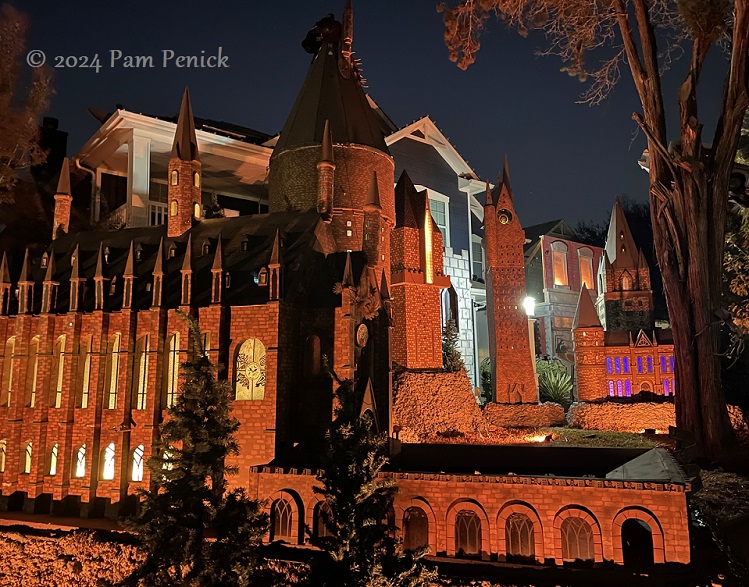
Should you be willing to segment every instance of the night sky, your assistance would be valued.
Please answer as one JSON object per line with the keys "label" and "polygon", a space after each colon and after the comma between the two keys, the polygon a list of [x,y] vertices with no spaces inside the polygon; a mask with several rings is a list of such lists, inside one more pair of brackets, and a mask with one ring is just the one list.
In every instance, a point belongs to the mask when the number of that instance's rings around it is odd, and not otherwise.
{"label": "night sky", "polygon": [[[581,219],[606,219],[617,194],[640,200],[647,199],[647,176],[636,164],[646,142],[630,118],[638,103],[630,80],[625,74],[616,90],[603,105],[592,107],[575,103],[586,86],[561,72],[559,59],[534,56],[545,44],[541,35],[524,39],[493,20],[484,34],[477,63],[464,72],[450,62],[444,45],[442,18],[435,10],[436,0],[354,0],[354,49],[361,60],[370,95],[399,127],[428,114],[483,180],[494,180],[507,152],[518,215],[525,226],[562,217],[572,224]],[[89,1],[23,3],[15,0],[15,5],[29,14],[31,27],[27,48],[44,50],[50,64],[56,55],[99,55],[103,66],[99,74],[90,69],[55,69],[55,90],[49,114],[60,119],[60,128],[69,132],[68,154],[74,154],[99,125],[86,110],[91,106],[111,112],[118,103],[131,111],[160,115],[176,115],[184,86],[190,88],[195,115],[239,124],[272,134],[280,130],[308,69],[310,58],[299,45],[314,23],[331,11],[340,18],[344,0],[248,1],[178,2],[173,0],[116,2]],[[182,69],[161,67],[162,49],[172,49],[176,55],[214,54],[220,46],[228,57],[229,69]],[[706,129],[715,124],[715,98],[719,96],[725,63],[717,53],[708,64],[703,82],[713,109],[702,108]],[[155,69],[110,68],[110,50],[121,50],[124,55],[154,55]],[[678,66],[665,74],[667,109],[675,105],[675,89],[684,74]]]}

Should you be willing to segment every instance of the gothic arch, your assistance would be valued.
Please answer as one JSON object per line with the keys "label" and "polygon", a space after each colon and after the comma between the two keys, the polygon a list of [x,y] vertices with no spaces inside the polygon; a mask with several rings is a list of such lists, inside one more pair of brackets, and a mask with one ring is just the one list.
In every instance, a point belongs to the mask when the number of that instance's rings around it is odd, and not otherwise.
{"label": "gothic arch", "polygon": [[455,531],[456,519],[458,512],[465,510],[475,513],[478,517],[481,523],[481,550],[480,555],[483,560],[489,560],[492,549],[491,531],[488,517],[484,509],[478,502],[466,498],[462,498],[454,501],[448,508],[446,518],[446,550],[448,556],[455,556],[457,550],[456,545],[456,533]]}
{"label": "gothic arch", "polygon": [[498,548],[497,552],[499,556],[507,556],[507,551],[505,529],[508,517],[513,514],[522,514],[528,517],[533,524],[534,532],[534,555],[536,560],[542,564],[544,561],[544,552],[543,529],[540,518],[534,508],[527,503],[515,501],[506,503],[498,514],[496,527]]}
{"label": "gothic arch", "polygon": [[593,535],[594,557],[594,562],[598,563],[603,562],[603,554],[602,535],[599,523],[592,513],[582,506],[574,505],[570,505],[562,508],[555,516],[553,525],[554,537],[554,557],[559,565],[563,564],[561,526],[565,519],[572,517],[576,517],[581,519],[589,525]]}
{"label": "gothic arch", "polygon": [[411,497],[413,498],[402,500],[397,500],[395,504],[396,522],[400,524],[398,530],[402,538],[404,535],[404,521],[407,511],[411,508],[419,508],[425,513],[428,521],[428,535],[429,555],[435,555],[437,551],[437,522],[435,514],[430,504],[425,498],[419,497]]}
{"label": "gothic arch", "polygon": [[271,521],[271,525],[267,536],[271,541],[273,538],[274,509],[279,502],[283,500],[290,506],[292,518],[289,540],[290,544],[301,544],[304,540],[304,507],[301,499],[297,493],[293,489],[284,488],[272,494],[267,497],[265,509]]}
{"label": "gothic arch", "polygon": [[666,562],[665,557],[665,550],[663,530],[657,518],[650,512],[644,508],[634,507],[626,507],[619,511],[614,518],[612,525],[613,558],[616,564],[624,564],[622,537],[622,526],[627,519],[637,519],[647,524],[650,529],[653,541],[653,562],[657,564]]}

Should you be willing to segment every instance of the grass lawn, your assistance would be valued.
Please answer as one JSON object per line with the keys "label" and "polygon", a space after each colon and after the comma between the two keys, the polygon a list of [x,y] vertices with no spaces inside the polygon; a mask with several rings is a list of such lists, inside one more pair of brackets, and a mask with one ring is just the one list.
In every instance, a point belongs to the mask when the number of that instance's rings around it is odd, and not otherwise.
{"label": "grass lawn", "polygon": [[585,430],[561,427],[543,428],[538,430],[538,435],[553,435],[550,444],[567,446],[594,447],[648,448],[652,448],[659,444],[660,440],[650,435],[620,432],[595,430]]}

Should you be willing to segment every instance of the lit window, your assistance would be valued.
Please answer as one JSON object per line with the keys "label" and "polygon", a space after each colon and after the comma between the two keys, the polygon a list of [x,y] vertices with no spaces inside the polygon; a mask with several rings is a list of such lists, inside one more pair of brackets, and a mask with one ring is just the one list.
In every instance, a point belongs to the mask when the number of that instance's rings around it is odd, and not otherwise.
{"label": "lit window", "polygon": [[481,553],[482,547],[482,540],[481,521],[477,514],[469,510],[462,510],[457,513],[455,520],[455,547],[457,555],[477,555]]}
{"label": "lit window", "polygon": [[58,456],[59,450],[59,446],[56,442],[52,447],[50,454],[49,471],[49,476],[55,476],[57,471]]}
{"label": "lit window", "polygon": [[29,356],[27,376],[28,387],[27,389],[26,406],[31,408],[35,407],[39,360],[38,357],[39,341],[39,337],[35,336],[32,340],[29,349]]}
{"label": "lit window", "polygon": [[667,361],[665,356],[661,356],[660,359],[661,367],[661,371],[662,373],[666,373],[668,372],[667,365]]}
{"label": "lit window", "polygon": [[194,208],[193,213],[195,219],[200,219],[202,214],[202,211],[201,206],[199,203],[195,202],[193,208]]}
{"label": "lit window", "polygon": [[622,373],[621,372],[621,359],[618,357],[616,357],[615,360],[615,372],[618,374]]}
{"label": "lit window", "polygon": [[562,547],[562,557],[564,561],[587,560],[594,560],[594,543],[592,530],[589,524],[581,518],[577,517],[568,517],[562,521],[560,530]]}
{"label": "lit window", "polygon": [[31,473],[32,461],[32,442],[27,442],[24,448],[22,473],[27,474]]}
{"label": "lit window", "polygon": [[178,171],[176,170],[172,170],[170,174],[170,181],[171,185],[176,186],[178,183]]}
{"label": "lit window", "polygon": [[146,400],[148,377],[148,361],[149,339],[148,334],[138,339],[137,348],[138,374],[136,399],[135,406],[135,410],[142,410],[146,408]]}
{"label": "lit window", "polygon": [[595,289],[595,284],[593,268],[593,254],[591,250],[587,248],[578,249],[581,285],[584,284],[589,289]]}
{"label": "lit window", "polygon": [[167,407],[173,407],[176,403],[178,379],[179,375],[179,333],[174,333],[170,339],[169,343],[168,358],[167,387],[167,394],[166,401]]}
{"label": "lit window", "polygon": [[86,473],[86,445],[84,444],[79,447],[79,448],[76,454],[76,460],[74,474],[75,478],[83,478]]}
{"label": "lit window", "polygon": [[4,473],[6,464],[7,444],[7,440],[3,439],[4,440],[0,440],[0,473]]}
{"label": "lit window", "polygon": [[629,363],[629,359],[628,357],[624,357],[623,360],[623,372],[625,373],[629,373],[630,371]]}
{"label": "lit window", "polygon": [[111,443],[104,449],[102,468],[102,480],[113,480],[115,476],[115,443]]}
{"label": "lit window", "polygon": [[622,397],[623,393],[622,392],[622,382],[623,381],[619,380],[617,382],[617,395],[620,397]]}
{"label": "lit window", "polygon": [[626,273],[622,276],[621,281],[621,288],[623,291],[627,291],[631,289],[632,289],[632,284],[631,277],[627,274]]}
{"label": "lit window", "polygon": [[669,381],[670,380],[666,379],[663,381],[663,385],[664,393],[666,396],[670,395],[670,388]]}
{"label": "lit window", "polygon": [[675,357],[671,356],[669,358],[669,363],[670,371],[673,372],[674,372],[674,358]]}
{"label": "lit window", "polygon": [[144,468],[144,445],[139,445],[133,452],[133,456],[131,478],[135,482],[139,482],[143,480]]}
{"label": "lit window", "polygon": [[83,366],[81,380],[81,390],[79,406],[81,408],[87,408],[88,406],[90,387],[91,360],[92,348],[92,337],[88,336],[81,345],[80,350],[83,357]]}
{"label": "lit window", "polygon": [[643,373],[643,366],[642,357],[638,356],[637,359],[637,365],[638,373]]}
{"label": "lit window", "polygon": [[239,348],[235,365],[235,399],[240,400],[263,400],[266,381],[266,350],[262,342],[257,339],[251,338],[244,341]]}
{"label": "lit window", "polygon": [[427,284],[433,283],[433,243],[432,222],[432,218],[429,214],[425,214],[424,222],[425,256],[425,280]]}
{"label": "lit window", "polygon": [[630,397],[631,395],[631,382],[630,380],[626,380],[625,383],[625,393],[627,397]]}
{"label": "lit window", "polygon": [[173,200],[170,204],[170,216],[176,216],[178,212],[178,204],[176,200]]}
{"label": "lit window", "polygon": [[615,394],[614,388],[614,384],[613,380],[609,380],[608,383],[609,392],[609,396],[614,396]]}
{"label": "lit window", "polygon": [[201,180],[200,175],[198,172],[194,172],[193,175],[193,183],[194,187],[199,188],[200,188],[201,184]]}
{"label": "lit window", "polygon": [[13,386],[14,378],[15,336],[11,336],[7,341],[5,347],[2,376],[2,389],[0,395],[0,405],[8,407],[11,405],[11,390]]}
{"label": "lit window", "polygon": [[117,405],[118,393],[119,359],[121,334],[117,332],[110,347],[109,366],[109,387],[108,394],[107,409],[116,409]]}
{"label": "lit window", "polygon": [[293,511],[288,501],[284,499],[279,499],[273,504],[271,525],[272,535],[272,540],[284,540],[288,541],[292,540],[293,516]]}
{"label": "lit window", "polygon": [[63,335],[57,338],[53,352],[53,367],[54,371],[52,379],[54,383],[54,393],[50,403],[52,408],[60,408],[61,406],[62,393],[64,370],[64,354],[65,336]]}
{"label": "lit window", "polygon": [[612,365],[612,359],[609,357],[607,357],[606,360],[607,373],[611,374],[613,372]]}
{"label": "lit window", "polygon": [[553,273],[554,283],[555,286],[568,286],[567,261],[567,245],[560,241],[556,241],[551,244],[552,254]]}
{"label": "lit window", "polygon": [[647,359],[647,371],[648,373],[652,373],[653,371],[653,360],[651,356],[648,356]]}

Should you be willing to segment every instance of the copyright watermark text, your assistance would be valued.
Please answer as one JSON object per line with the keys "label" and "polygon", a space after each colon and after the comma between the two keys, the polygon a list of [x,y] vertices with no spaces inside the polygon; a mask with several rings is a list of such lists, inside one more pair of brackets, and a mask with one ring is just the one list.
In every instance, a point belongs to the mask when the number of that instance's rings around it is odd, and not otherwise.
{"label": "copyright watermark text", "polygon": [[49,62],[54,68],[69,69],[79,68],[92,70],[99,74],[104,69],[154,69],[158,68],[199,69],[222,69],[229,68],[229,56],[225,55],[222,46],[214,50],[201,50],[196,54],[180,54],[171,49],[163,49],[156,54],[144,55],[129,54],[119,49],[111,49],[101,54],[95,53],[88,55],[47,55],[44,51],[37,49],[32,50],[27,53],[26,60],[29,67],[38,68]]}

